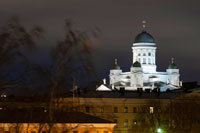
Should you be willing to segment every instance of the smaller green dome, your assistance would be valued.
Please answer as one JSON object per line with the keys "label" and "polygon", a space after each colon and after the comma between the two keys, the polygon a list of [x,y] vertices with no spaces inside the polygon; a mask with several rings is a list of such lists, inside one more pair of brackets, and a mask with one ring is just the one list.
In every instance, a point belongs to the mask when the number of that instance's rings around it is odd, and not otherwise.
{"label": "smaller green dome", "polygon": [[170,64],[168,67],[168,69],[177,69],[177,66],[173,63],[174,64]]}
{"label": "smaller green dome", "polygon": [[113,65],[112,70],[120,70],[120,67],[117,62],[117,59],[115,59],[115,64]]}
{"label": "smaller green dome", "polygon": [[177,69],[177,67],[175,63],[174,62],[174,58],[172,58],[171,63],[168,67],[168,69]]}
{"label": "smaller green dome", "polygon": [[115,65],[111,68],[113,69],[120,70],[120,66],[119,65]]}
{"label": "smaller green dome", "polygon": [[133,67],[141,67],[141,66],[140,62],[136,61],[135,61],[132,66]]}

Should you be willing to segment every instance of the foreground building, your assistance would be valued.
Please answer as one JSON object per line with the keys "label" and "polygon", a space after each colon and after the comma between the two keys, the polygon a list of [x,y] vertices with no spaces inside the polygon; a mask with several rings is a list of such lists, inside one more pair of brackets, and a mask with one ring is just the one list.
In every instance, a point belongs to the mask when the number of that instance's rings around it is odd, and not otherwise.
{"label": "foreground building", "polygon": [[[48,100],[44,101],[37,101],[38,98],[30,98],[27,100],[20,98],[22,100],[11,99],[10,101],[9,97],[4,98],[0,98],[0,132],[13,133],[17,131],[32,133],[47,133],[50,129],[54,133],[113,133],[145,133],[156,132],[157,129],[162,129],[162,133],[181,133],[185,132],[190,133],[200,133],[200,123],[199,125],[200,118],[199,114],[200,106],[200,97],[199,92],[186,92],[182,89],[169,92],[145,92],[140,90],[136,91],[93,91],[82,93],[70,93],[66,96],[61,98],[56,98],[53,102],[52,122],[49,116],[50,109]],[[36,99],[36,101],[32,100]]]}
{"label": "foreground building", "polygon": [[161,92],[163,93],[155,92],[139,92],[127,91],[123,92],[115,91],[100,91],[98,92],[90,92],[86,94],[83,94],[73,98],[72,97],[64,98],[62,102],[65,108],[73,108],[85,113],[111,121],[115,122],[116,124],[114,131],[114,133],[153,133],[158,132],[155,130],[162,130],[162,133],[181,133],[185,132],[190,133],[200,133],[200,125],[199,123],[200,119],[199,115],[200,105],[200,97],[199,93],[194,93],[172,92]]}
{"label": "foreground building", "polygon": [[[90,133],[113,133],[114,128],[116,124],[115,123],[98,117],[92,116],[91,115],[79,112],[69,112],[54,110],[54,111],[52,115],[52,120],[50,120],[49,114],[49,110],[45,109],[41,106],[35,107],[37,106],[33,106],[27,107],[29,106],[25,104],[27,103],[20,102],[16,103],[14,103],[19,105],[19,106],[11,109],[7,104],[7,108],[2,108],[0,112],[0,133]],[[21,105],[24,104],[23,106]]]}

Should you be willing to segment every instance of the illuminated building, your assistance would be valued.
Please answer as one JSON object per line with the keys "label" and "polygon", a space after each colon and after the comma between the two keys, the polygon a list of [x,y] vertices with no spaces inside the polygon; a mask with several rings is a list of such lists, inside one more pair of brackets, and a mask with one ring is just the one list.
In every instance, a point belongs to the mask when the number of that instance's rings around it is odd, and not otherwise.
{"label": "illuminated building", "polygon": [[[143,23],[143,29],[141,33],[137,35],[133,44],[132,48],[133,56],[133,60],[132,65],[130,68],[130,72],[123,72],[118,64],[117,59],[115,59],[115,63],[110,72],[109,79],[110,77],[110,85],[109,83],[111,89],[116,89],[120,90],[122,88],[126,90],[136,90],[139,88],[143,90],[147,89],[152,90],[155,88],[160,88],[160,91],[173,90],[179,88],[180,88],[181,84],[182,84],[179,79],[180,75],[179,70],[175,64],[173,57],[171,63],[166,70],[166,72],[157,72],[156,69],[157,68],[156,61],[156,51],[157,47],[154,39],[146,30],[146,25],[144,21]],[[96,89],[100,91],[101,91],[101,88]]]}
{"label": "illuminated building", "polygon": [[[182,132],[192,130],[195,132],[199,132],[200,130],[198,121],[200,118],[198,117],[199,113],[197,107],[200,103],[199,101],[200,97],[199,93],[193,93],[171,92],[165,92],[157,93],[142,92],[127,91],[123,92],[117,91],[100,91],[96,92],[86,93],[73,98],[69,97],[64,98],[63,104],[65,108],[70,108],[69,106],[77,107],[78,111],[111,121],[115,122],[116,124],[114,131],[114,133],[133,133],[150,132],[150,130],[157,129],[159,128],[166,132],[169,131],[177,131]],[[184,112],[180,114],[180,109],[184,109],[181,111]],[[193,108],[193,112],[189,111]],[[186,116],[189,119],[185,120]],[[192,99],[195,97],[198,99]],[[181,121],[182,125],[179,124]],[[184,128],[181,127],[183,124]]]}
{"label": "illuminated building", "polygon": [[32,107],[28,109],[27,110],[27,106],[22,108],[16,108],[13,110],[8,110],[8,108],[0,111],[0,132],[3,133],[18,133],[16,132],[23,133],[47,133],[51,130],[51,133],[100,133],[112,133],[114,129],[115,123],[107,120],[102,119],[98,117],[92,116],[88,114],[77,112],[54,112],[53,119],[51,123],[48,116],[49,115],[48,111],[42,110],[42,108],[41,107],[36,109],[37,108]]}

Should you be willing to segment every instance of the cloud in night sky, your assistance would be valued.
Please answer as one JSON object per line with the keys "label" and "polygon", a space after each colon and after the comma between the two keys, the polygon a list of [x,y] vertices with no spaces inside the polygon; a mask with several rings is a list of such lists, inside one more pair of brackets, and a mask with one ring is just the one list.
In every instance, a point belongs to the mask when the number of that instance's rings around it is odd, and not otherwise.
{"label": "cloud in night sky", "polygon": [[[30,27],[35,24],[42,26],[46,31],[46,37],[45,41],[41,42],[42,50],[46,50],[46,51],[56,43],[56,39],[60,39],[64,37],[64,32],[63,28],[64,24],[64,19],[67,18],[71,19],[80,30],[93,30],[96,26],[101,30],[102,34],[99,35],[99,41],[92,46],[93,52],[93,59],[95,63],[97,72],[101,78],[108,76],[109,70],[114,62],[114,58],[118,58],[121,67],[123,71],[127,71],[130,69],[132,58],[132,54],[131,47],[135,37],[142,29],[141,24],[142,20],[147,20],[147,31],[154,37],[157,44],[157,66],[158,70],[163,71],[165,70],[170,62],[170,58],[174,57],[177,65],[180,69],[181,77],[184,81],[199,81],[200,67],[199,59],[200,55],[200,41],[199,37],[200,33],[200,19],[199,14],[200,10],[199,6],[200,2],[199,0],[125,0],[101,0],[97,1],[93,0],[2,0],[0,3],[0,24],[4,23],[9,18],[14,15],[18,15],[25,26]],[[46,57],[41,54],[36,56],[44,56],[40,59],[43,63]],[[39,53],[45,53],[40,51]]]}

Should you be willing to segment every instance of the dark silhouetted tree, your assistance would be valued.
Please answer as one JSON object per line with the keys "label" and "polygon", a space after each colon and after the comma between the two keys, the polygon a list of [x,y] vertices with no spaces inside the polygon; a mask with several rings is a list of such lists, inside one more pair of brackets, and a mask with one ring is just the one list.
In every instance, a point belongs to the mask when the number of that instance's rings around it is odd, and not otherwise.
{"label": "dark silhouetted tree", "polygon": [[21,51],[23,50],[21,49],[31,50],[35,49],[36,45],[36,40],[40,39],[43,35],[43,30],[41,27],[37,26],[34,27],[29,30],[28,30],[21,25],[18,17],[13,17],[9,20],[8,20],[6,24],[0,28],[0,89],[11,88],[23,88],[28,86],[25,86],[22,80],[23,79],[23,75],[26,73],[26,69],[23,70],[19,73],[14,75],[10,70],[11,67],[17,64],[22,64],[27,65],[28,61]]}

